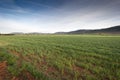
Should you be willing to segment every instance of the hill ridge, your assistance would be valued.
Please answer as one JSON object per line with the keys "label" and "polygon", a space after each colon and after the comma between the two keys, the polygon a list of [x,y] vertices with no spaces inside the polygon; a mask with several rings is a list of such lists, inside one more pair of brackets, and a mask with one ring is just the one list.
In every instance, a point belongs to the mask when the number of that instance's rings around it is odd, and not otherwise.
{"label": "hill ridge", "polygon": [[105,33],[116,34],[120,34],[120,24],[119,26],[115,26],[107,28],[99,29],[92,30],[88,29],[89,30],[85,29],[78,30],[67,32],[58,32],[54,34],[92,34],[101,33]]}

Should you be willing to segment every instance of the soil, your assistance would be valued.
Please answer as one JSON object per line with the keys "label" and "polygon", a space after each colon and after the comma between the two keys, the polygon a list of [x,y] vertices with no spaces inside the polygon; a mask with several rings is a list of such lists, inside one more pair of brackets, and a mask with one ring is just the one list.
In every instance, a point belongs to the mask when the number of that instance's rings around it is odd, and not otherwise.
{"label": "soil", "polygon": [[0,62],[0,80],[8,80],[10,77],[10,75],[7,69],[7,61],[4,61]]}

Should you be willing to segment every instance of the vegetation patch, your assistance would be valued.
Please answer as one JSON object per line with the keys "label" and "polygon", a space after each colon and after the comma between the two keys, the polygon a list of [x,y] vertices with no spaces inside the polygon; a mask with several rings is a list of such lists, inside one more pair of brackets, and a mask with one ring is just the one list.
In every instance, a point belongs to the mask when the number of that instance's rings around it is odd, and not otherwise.
{"label": "vegetation patch", "polygon": [[120,78],[120,58],[119,60],[120,54],[120,44],[119,46],[120,41],[120,37],[118,36],[114,37],[114,36],[107,37],[109,36],[96,36],[88,35],[84,36],[78,35],[33,35],[25,36],[27,35],[21,36],[0,36],[0,43],[6,42],[7,43],[11,43],[3,46],[0,46],[0,79],[3,80],[119,80]]}

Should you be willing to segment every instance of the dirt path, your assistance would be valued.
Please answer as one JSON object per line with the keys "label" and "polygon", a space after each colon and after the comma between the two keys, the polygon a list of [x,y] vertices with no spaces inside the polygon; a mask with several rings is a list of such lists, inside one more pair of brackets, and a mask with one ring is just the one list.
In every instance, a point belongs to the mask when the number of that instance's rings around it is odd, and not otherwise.
{"label": "dirt path", "polygon": [[0,80],[8,80],[10,78],[9,75],[7,68],[7,61],[2,61],[4,62],[0,62]]}

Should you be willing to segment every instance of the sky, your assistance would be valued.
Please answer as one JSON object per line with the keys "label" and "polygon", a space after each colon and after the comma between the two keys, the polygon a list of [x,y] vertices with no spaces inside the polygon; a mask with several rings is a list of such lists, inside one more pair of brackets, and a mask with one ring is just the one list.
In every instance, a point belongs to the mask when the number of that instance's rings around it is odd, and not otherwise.
{"label": "sky", "polygon": [[64,31],[65,32],[72,31],[80,29],[98,29],[110,27],[118,25],[120,25],[120,0],[0,0],[0,33],[20,32],[26,32],[24,33],[30,32],[34,32],[51,33]]}

